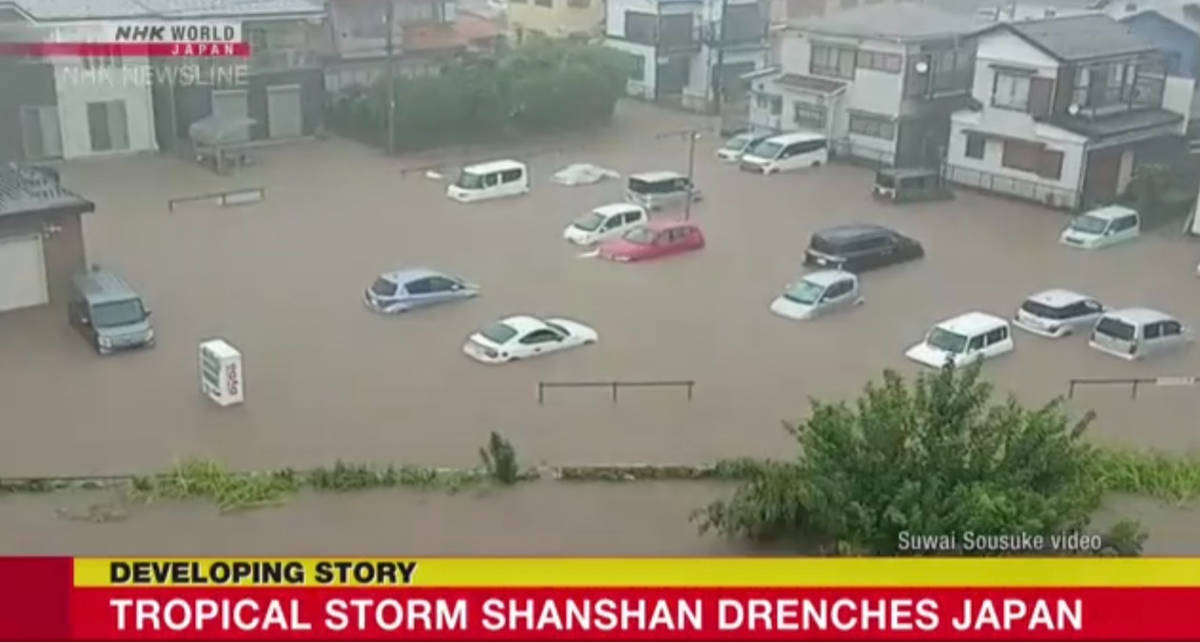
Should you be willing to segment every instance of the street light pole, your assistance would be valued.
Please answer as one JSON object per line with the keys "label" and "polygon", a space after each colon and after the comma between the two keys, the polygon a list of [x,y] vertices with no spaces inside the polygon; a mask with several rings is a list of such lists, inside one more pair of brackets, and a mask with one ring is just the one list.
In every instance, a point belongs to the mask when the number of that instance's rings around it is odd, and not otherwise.
{"label": "street light pole", "polygon": [[387,114],[387,149],[389,156],[396,152],[395,145],[396,128],[395,115],[396,104],[395,99],[396,87],[394,49],[394,24],[395,0],[385,0],[387,4],[385,13],[386,31],[386,76],[387,80],[386,84],[387,96],[386,104]]}
{"label": "street light pole", "polygon": [[662,133],[655,136],[656,140],[671,137],[686,137],[689,143],[688,154],[688,164],[687,177],[689,193],[685,201],[684,218],[686,220],[690,219],[690,211],[693,198],[694,184],[693,178],[694,168],[694,163],[695,143],[701,137],[701,133],[709,130],[711,128],[705,127],[694,128]]}

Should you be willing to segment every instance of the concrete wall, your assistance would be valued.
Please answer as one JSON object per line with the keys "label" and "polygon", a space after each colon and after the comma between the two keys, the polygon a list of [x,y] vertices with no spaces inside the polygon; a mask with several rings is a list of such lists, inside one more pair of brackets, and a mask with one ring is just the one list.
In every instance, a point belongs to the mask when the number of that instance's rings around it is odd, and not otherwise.
{"label": "concrete wall", "polygon": [[[24,214],[0,217],[0,237],[20,235],[42,234],[44,224],[56,225],[62,229],[48,238],[43,237],[43,247],[50,306],[65,308],[70,296],[70,279],[76,273],[84,269],[87,263],[80,216],[67,214],[45,216]],[[67,323],[64,315],[63,324]]]}
{"label": "concrete wall", "polygon": [[23,62],[13,58],[0,59],[0,106],[0,162],[19,161],[26,160],[21,127],[20,108],[24,105],[56,106],[57,102],[53,64],[37,62]]}

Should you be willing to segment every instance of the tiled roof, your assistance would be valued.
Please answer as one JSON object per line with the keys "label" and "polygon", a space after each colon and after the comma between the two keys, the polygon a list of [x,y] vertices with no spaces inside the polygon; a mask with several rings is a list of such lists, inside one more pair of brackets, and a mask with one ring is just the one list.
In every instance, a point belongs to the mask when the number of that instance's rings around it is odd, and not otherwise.
{"label": "tiled roof", "polygon": [[1009,28],[1025,39],[1062,61],[1080,60],[1108,56],[1118,56],[1155,50],[1155,45],[1139,38],[1130,33],[1127,26],[1109,16],[1101,14],[1088,14],[1074,16],[1007,23],[1001,26]]}
{"label": "tiled roof", "polygon": [[454,23],[433,25],[416,25],[404,28],[402,41],[404,50],[410,52],[435,51],[466,48],[473,44],[495,39],[500,33],[500,28],[495,22],[465,11],[457,11]]}
{"label": "tiled roof", "polygon": [[78,212],[92,212],[95,206],[90,202],[61,187],[58,181],[57,173],[52,170],[29,168],[19,168],[12,165],[0,166],[0,217],[18,214],[69,209]]}
{"label": "tiled roof", "polygon": [[870,38],[898,41],[915,41],[964,35],[980,29],[983,25],[977,17],[968,13],[946,11],[910,2],[896,2],[884,4],[872,5],[839,12],[827,17],[793,23],[796,29],[819,34]]}
{"label": "tiled roof", "polygon": [[227,16],[253,16],[305,14],[319,14],[324,12],[323,0],[0,0],[0,6],[14,6],[34,19],[39,21],[131,18],[175,18],[179,19]]}
{"label": "tiled roof", "polygon": [[822,78],[791,73],[783,75],[776,79],[777,84],[824,93],[830,93],[844,87],[846,83],[839,81]]}

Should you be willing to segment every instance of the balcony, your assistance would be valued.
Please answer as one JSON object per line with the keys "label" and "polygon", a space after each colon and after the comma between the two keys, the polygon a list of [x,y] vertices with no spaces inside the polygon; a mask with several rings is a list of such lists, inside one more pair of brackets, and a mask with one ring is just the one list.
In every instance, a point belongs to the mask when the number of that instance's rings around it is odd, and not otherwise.
{"label": "balcony", "polygon": [[296,69],[315,68],[320,67],[321,61],[317,53],[306,49],[292,48],[288,49],[269,49],[258,51],[252,51],[250,62],[250,72],[256,72],[289,70]]}

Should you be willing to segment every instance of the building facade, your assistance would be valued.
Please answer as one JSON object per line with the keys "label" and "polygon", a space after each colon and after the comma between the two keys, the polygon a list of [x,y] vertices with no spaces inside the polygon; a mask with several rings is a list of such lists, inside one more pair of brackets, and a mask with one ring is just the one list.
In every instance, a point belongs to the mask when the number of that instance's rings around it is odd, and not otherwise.
{"label": "building facade", "polygon": [[945,175],[951,180],[968,186],[1034,200],[1054,207],[1079,208],[1112,201],[1131,179],[1139,148],[1183,135],[1186,129],[1194,87],[1193,79],[1167,75],[1165,56],[1152,44],[1131,35],[1125,27],[1108,16],[1095,14],[997,25],[979,34],[973,91],[975,106],[954,113]]}
{"label": "building facade", "polygon": [[883,166],[936,166],[948,145],[951,114],[969,99],[974,63],[974,42],[969,36],[976,27],[975,20],[918,5],[900,3],[861,8],[789,28],[782,42],[780,65],[750,76],[752,100],[749,122],[753,128],[771,131],[811,130],[823,133],[831,140],[833,152]]}
{"label": "building facade", "polygon": [[715,112],[723,103],[736,104],[743,100],[741,76],[765,67],[767,52],[767,5],[756,0],[609,0],[606,7],[605,45],[629,55],[632,72],[627,84],[627,94],[637,97],[679,106],[692,111]]}
{"label": "building facade", "polygon": [[605,20],[605,0],[509,0],[507,9],[508,35],[513,42],[519,44],[528,36],[591,38],[602,34]]}

